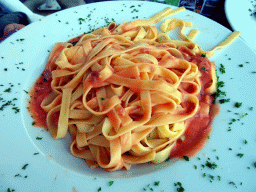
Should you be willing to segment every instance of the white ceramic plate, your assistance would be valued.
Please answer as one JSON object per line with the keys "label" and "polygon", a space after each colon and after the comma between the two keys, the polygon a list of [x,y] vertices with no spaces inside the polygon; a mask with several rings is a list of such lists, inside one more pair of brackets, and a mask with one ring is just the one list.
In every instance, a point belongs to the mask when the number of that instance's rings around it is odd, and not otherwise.
{"label": "white ceramic plate", "polygon": [[[113,173],[107,173],[98,169],[90,170],[83,161],[72,156],[69,152],[70,139],[53,140],[47,131],[32,126],[33,119],[29,115],[26,108],[28,96],[26,93],[44,69],[49,53],[56,42],[65,41],[82,33],[90,30],[90,26],[97,28],[104,25],[113,18],[117,23],[133,20],[137,16],[141,19],[147,18],[164,9],[167,5],[149,2],[129,1],[124,2],[112,1],[91,4],[72,8],[51,15],[22,29],[0,44],[0,98],[0,110],[1,133],[0,138],[0,191],[12,190],[25,192],[52,191],[63,191],[72,192],[73,188],[80,192],[103,191],[123,192],[130,191],[178,191],[174,183],[181,182],[186,192],[205,191],[211,192],[220,191],[245,191],[249,192],[256,191],[256,169],[254,165],[256,158],[255,150],[256,144],[256,131],[255,127],[256,107],[255,95],[256,74],[251,72],[256,71],[256,54],[239,37],[227,49],[218,52],[210,59],[216,64],[221,81],[225,81],[225,86],[221,90],[226,92],[226,99],[230,98],[230,102],[221,105],[220,113],[215,119],[212,126],[212,132],[205,148],[188,161],[181,160],[176,162],[171,161],[158,165],[148,164],[134,167],[131,171],[121,171]],[[231,34],[229,30],[213,21],[194,12],[186,11],[174,16],[194,23],[193,27],[202,31],[195,40],[205,50],[211,49]],[[218,165],[217,169],[203,168],[207,160],[214,162]],[[240,116],[233,113],[249,114],[230,125],[231,120],[240,118]],[[219,71],[220,63],[225,66],[226,73],[220,75]],[[234,108],[235,102],[244,102],[240,108]],[[8,101],[16,106],[2,106]],[[240,153],[245,155],[241,158],[236,155]],[[159,186],[155,186],[153,182],[159,182]],[[115,181],[110,187],[109,181]],[[228,131],[230,126],[233,131]],[[36,140],[38,136],[42,140]],[[29,165],[22,169],[25,164]],[[248,109],[254,106],[253,110]],[[242,63],[244,67],[239,67]],[[18,113],[14,112],[20,109]]]}
{"label": "white ceramic plate", "polygon": [[[241,32],[241,36],[249,45],[250,46],[255,50],[256,50],[256,18],[255,16],[251,16],[250,14],[256,11],[256,10],[253,5],[256,5],[256,2],[253,0],[242,0],[244,1],[238,0],[226,0],[225,3],[225,13],[228,20],[233,30],[239,31]],[[251,12],[248,10],[251,9]]]}

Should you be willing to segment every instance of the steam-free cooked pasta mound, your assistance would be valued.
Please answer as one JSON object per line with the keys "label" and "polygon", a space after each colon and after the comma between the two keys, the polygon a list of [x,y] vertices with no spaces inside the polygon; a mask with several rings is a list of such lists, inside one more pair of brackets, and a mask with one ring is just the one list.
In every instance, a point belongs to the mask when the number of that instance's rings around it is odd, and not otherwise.
{"label": "steam-free cooked pasta mound", "polygon": [[[147,20],[139,20],[119,25],[112,23],[108,26],[100,28],[93,32],[80,36],[78,42],[57,43],[52,50],[44,72],[44,80],[51,83],[50,93],[41,101],[41,107],[47,114],[46,120],[48,129],[54,139],[64,138],[69,131],[73,141],[70,147],[71,153],[76,157],[84,159],[90,168],[100,167],[108,171],[115,171],[126,167],[128,171],[133,164],[150,162],[155,163],[162,163],[168,158],[178,139],[181,140],[192,119],[197,115],[204,117],[209,115],[209,110],[213,100],[210,95],[215,92],[216,82],[215,65],[205,56],[211,56],[214,50],[209,52],[203,51],[197,44],[192,42],[198,31],[193,29],[187,36],[182,32],[186,26],[191,27],[192,23],[173,18],[165,21],[160,27],[163,32],[158,32],[156,27],[151,25],[175,13],[184,10],[184,8],[173,10],[168,8]],[[179,27],[182,40],[173,40],[165,33],[175,29]],[[220,44],[216,49],[227,45],[231,41],[229,40],[224,44]]]}

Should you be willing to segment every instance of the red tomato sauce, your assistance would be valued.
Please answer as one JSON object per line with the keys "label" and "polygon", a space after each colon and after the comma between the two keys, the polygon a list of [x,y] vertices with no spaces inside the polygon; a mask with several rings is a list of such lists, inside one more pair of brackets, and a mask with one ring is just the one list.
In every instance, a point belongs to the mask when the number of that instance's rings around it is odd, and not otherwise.
{"label": "red tomato sauce", "polygon": [[195,116],[190,119],[186,130],[184,134],[184,140],[178,139],[170,154],[170,158],[178,157],[181,158],[184,156],[192,157],[199,151],[203,148],[207,141],[210,134],[211,128],[211,124],[214,117],[218,114],[219,110],[216,104],[213,105],[214,97],[204,91],[210,86],[212,82],[211,75],[211,62],[207,58],[200,55],[191,56],[185,55],[188,57],[187,60],[197,65],[202,75],[200,76],[202,86],[201,91],[199,96],[198,96],[200,104],[205,104],[209,105],[209,115],[205,116],[200,115],[201,110],[200,108]]}
{"label": "red tomato sauce", "polygon": [[36,82],[32,88],[29,92],[30,98],[28,108],[29,106],[29,111],[34,120],[34,125],[38,127],[44,128],[48,128],[46,121],[47,113],[41,108],[41,104],[44,99],[45,98],[52,92],[51,83],[52,78],[51,77],[51,73],[49,70],[45,69],[41,76],[38,78]]}

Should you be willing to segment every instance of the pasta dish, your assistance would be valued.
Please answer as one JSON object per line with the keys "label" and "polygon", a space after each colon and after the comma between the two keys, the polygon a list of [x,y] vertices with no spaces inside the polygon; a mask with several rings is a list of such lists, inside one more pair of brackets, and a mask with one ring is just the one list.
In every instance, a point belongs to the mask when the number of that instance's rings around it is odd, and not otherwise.
{"label": "pasta dish", "polygon": [[[90,168],[100,167],[108,171],[116,171],[124,168],[128,170],[135,164],[150,162],[155,163],[162,163],[175,152],[182,151],[184,147],[183,142],[187,145],[208,127],[212,118],[211,112],[214,99],[211,95],[216,91],[216,82],[215,65],[208,59],[215,51],[228,45],[238,36],[239,32],[233,33],[211,51],[205,51],[193,42],[199,31],[192,29],[188,35],[184,35],[184,28],[191,27],[193,23],[174,18],[167,19],[166,18],[185,10],[184,7],[173,10],[169,7],[146,20],[137,20],[120,24],[113,23],[89,33],[81,35],[77,40],[56,43],[51,52],[45,69],[29,93],[38,95],[30,98],[30,112],[38,111],[39,116],[33,115],[36,125],[46,127],[54,139],[64,138],[69,131],[73,142],[70,146],[70,151],[74,156],[85,160]],[[173,40],[166,34],[174,30],[178,30],[181,40]],[[161,25],[161,33],[152,25],[165,19]],[[191,139],[188,133],[193,129],[196,129]]]}

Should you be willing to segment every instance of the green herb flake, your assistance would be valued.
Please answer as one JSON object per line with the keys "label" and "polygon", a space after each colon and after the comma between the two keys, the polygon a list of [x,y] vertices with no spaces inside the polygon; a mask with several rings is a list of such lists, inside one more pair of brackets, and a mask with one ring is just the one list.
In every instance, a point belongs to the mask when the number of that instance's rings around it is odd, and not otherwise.
{"label": "green herb flake", "polygon": [[229,182],[230,185],[232,185],[237,188],[236,184],[232,181],[233,182]]}
{"label": "green herb flake", "polygon": [[206,177],[206,173],[202,173],[204,174],[201,176]]}
{"label": "green herb flake", "polygon": [[246,140],[244,140],[244,144],[248,144],[248,141]]}
{"label": "green herb flake", "polygon": [[220,64],[221,68],[220,66],[219,70],[221,73],[222,74],[226,73],[225,72],[225,66],[222,64]]}
{"label": "green herb flake", "polygon": [[9,88],[3,91],[6,92],[10,93],[11,92],[11,88]]}
{"label": "green herb flake", "polygon": [[23,177],[25,178],[29,177],[27,176],[27,175]]}
{"label": "green herb flake", "polygon": [[189,161],[189,157],[187,156],[183,156],[183,158],[187,161]]}
{"label": "green herb flake", "polygon": [[229,148],[229,150],[232,150],[232,148]]}
{"label": "green herb flake", "polygon": [[35,153],[32,155],[38,155],[40,153]]}
{"label": "green herb flake", "polygon": [[194,168],[197,169],[197,165],[194,165]]}
{"label": "green herb flake", "polygon": [[101,191],[101,187],[99,187],[97,191],[100,192]]}
{"label": "green herb flake", "polygon": [[253,109],[253,107],[250,107],[249,110],[252,111]]}
{"label": "green herb flake", "polygon": [[161,181],[156,181],[155,183],[154,181],[154,186],[159,186],[160,182]]}
{"label": "green herb flake", "polygon": [[178,186],[177,191],[180,192],[184,192],[186,190],[181,186],[183,185],[179,182],[175,183],[174,182],[174,186]]}
{"label": "green herb flake", "polygon": [[217,176],[219,181],[221,181],[221,176]]}
{"label": "green herb flake", "polygon": [[209,174],[209,178],[212,180],[214,180],[215,177],[214,176]]}
{"label": "green herb flake", "polygon": [[245,155],[241,153],[238,153],[237,156],[241,158]]}
{"label": "green herb flake", "polygon": [[19,174],[17,174],[13,177],[21,177],[21,175]]}
{"label": "green herb flake", "polygon": [[115,181],[109,181],[109,186],[112,186],[114,182]]}
{"label": "green herb flake", "polygon": [[36,137],[36,140],[42,140],[42,137]]}
{"label": "green herb flake", "polygon": [[218,81],[217,83],[217,87],[224,87],[225,83],[222,81]]}
{"label": "green herb flake", "polygon": [[24,171],[28,165],[29,164],[25,164],[22,168]]}
{"label": "green herb flake", "polygon": [[219,102],[221,104],[223,104],[227,102],[230,102],[230,99],[220,99]]}
{"label": "green herb flake", "polygon": [[206,53],[202,54],[201,53],[201,57],[206,57]]}
{"label": "green herb flake", "polygon": [[242,102],[236,102],[235,105],[236,108],[240,108],[242,106]]}
{"label": "green herb flake", "polygon": [[243,67],[243,64],[240,64],[239,67]]}
{"label": "green herb flake", "polygon": [[216,159],[219,160],[219,156],[216,156]]}
{"label": "green herb flake", "polygon": [[208,161],[206,161],[206,166],[210,168],[211,169],[216,169],[218,167],[216,163],[214,162],[212,163]]}
{"label": "green herb flake", "polygon": [[253,163],[255,164],[253,164],[256,169],[256,162]]}

